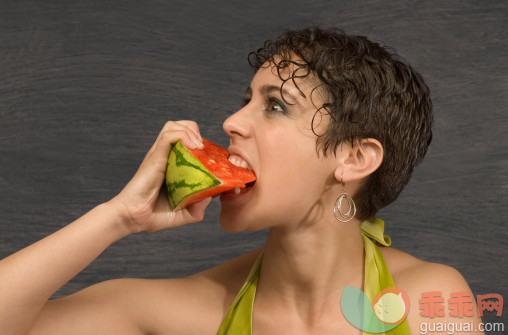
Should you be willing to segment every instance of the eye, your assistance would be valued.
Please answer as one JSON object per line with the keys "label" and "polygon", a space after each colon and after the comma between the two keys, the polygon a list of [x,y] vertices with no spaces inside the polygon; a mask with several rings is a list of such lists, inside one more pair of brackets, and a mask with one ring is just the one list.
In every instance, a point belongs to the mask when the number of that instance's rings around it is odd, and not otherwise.
{"label": "eye", "polygon": [[266,110],[269,114],[273,114],[280,113],[286,115],[288,114],[287,110],[284,105],[279,100],[272,98],[267,99]]}

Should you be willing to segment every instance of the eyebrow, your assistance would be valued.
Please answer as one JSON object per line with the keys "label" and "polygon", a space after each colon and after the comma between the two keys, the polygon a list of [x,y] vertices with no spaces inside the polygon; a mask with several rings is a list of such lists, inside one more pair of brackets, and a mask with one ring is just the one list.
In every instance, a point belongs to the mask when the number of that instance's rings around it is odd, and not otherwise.
{"label": "eyebrow", "polygon": [[[274,85],[270,85],[266,84],[268,85],[263,85],[259,90],[261,94],[266,95],[275,91],[282,95],[283,100],[287,100],[283,98],[288,96],[291,101],[290,103],[301,105],[298,100],[298,98],[287,90],[278,86]],[[252,95],[252,90],[249,86],[246,90],[246,94]]]}

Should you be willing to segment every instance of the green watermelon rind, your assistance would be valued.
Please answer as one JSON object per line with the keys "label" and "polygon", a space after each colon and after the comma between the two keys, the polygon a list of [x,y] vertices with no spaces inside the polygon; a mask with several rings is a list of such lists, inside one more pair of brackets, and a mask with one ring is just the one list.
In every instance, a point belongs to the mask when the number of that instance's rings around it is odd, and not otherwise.
{"label": "green watermelon rind", "polygon": [[166,173],[166,187],[170,204],[173,210],[179,209],[179,205],[185,202],[186,199],[195,194],[202,191],[222,184],[222,182],[218,179],[205,167],[201,161],[193,156],[183,145],[180,140],[173,146],[168,159]]}

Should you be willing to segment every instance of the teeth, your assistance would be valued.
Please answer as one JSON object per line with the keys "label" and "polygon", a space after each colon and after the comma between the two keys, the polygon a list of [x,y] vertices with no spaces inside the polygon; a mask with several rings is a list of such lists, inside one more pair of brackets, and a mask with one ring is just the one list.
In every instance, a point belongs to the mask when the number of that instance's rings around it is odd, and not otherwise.
{"label": "teeth", "polygon": [[248,168],[246,169],[252,170],[246,161],[245,161],[237,156],[230,156],[228,159],[233,165],[238,166],[244,168]]}

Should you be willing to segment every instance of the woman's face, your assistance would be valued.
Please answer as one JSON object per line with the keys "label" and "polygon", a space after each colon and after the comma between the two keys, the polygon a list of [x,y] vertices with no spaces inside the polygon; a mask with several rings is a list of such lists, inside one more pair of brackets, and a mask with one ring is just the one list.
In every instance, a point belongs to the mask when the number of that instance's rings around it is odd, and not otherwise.
{"label": "woman's face", "polygon": [[[284,101],[280,91],[282,82],[272,64],[264,65],[256,74],[246,92],[244,106],[224,122],[223,128],[230,137],[230,160],[240,165],[244,160],[256,174],[257,180],[254,186],[244,193],[236,194],[229,193],[221,195],[221,225],[228,231],[256,230],[274,226],[307,224],[318,220],[324,216],[333,216],[333,206],[337,193],[337,182],[334,177],[336,167],[334,154],[330,154],[325,157],[317,151],[316,144],[317,138],[311,128],[312,118],[317,110],[323,103],[319,90],[312,91],[316,84],[309,78],[296,80],[296,84],[305,95],[301,96],[297,87],[289,80],[283,87]],[[326,127],[327,121],[323,118],[322,122],[315,130],[317,134]],[[292,72],[292,67],[282,71],[283,77]]]}

